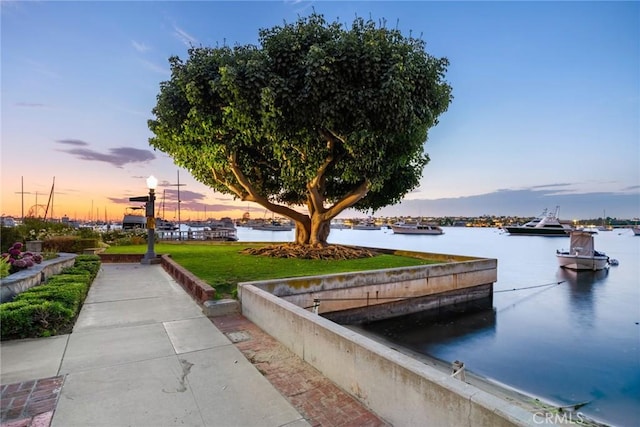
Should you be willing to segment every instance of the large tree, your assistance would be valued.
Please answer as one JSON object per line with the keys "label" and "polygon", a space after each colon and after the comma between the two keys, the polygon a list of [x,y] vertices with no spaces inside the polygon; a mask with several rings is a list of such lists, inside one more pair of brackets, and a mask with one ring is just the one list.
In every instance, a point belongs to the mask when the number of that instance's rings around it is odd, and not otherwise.
{"label": "large tree", "polygon": [[296,222],[296,244],[326,245],[331,220],[347,207],[369,212],[399,202],[407,193],[418,186],[422,171],[429,159],[423,148],[429,129],[434,126],[451,101],[451,88],[444,79],[448,60],[427,54],[423,40],[403,36],[400,31],[357,18],[349,29],[337,22],[330,23],[315,13],[294,23],[259,31],[260,46],[191,47],[186,63],[177,57],[170,57],[171,79],[162,83],[149,127],[155,136],[150,139],[150,145],[170,155],[176,164],[189,170],[194,178],[220,192],[234,195],[241,200],[255,202]]}

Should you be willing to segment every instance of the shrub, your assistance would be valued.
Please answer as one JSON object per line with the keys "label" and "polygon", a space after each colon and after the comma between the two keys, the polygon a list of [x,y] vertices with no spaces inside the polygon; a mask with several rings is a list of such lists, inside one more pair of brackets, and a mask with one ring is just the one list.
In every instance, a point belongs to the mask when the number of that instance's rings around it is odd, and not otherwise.
{"label": "shrub", "polygon": [[83,238],[76,236],[64,235],[66,236],[56,236],[50,237],[43,241],[43,250],[54,250],[58,252],[77,253],[82,253],[84,249],[98,247],[98,240],[95,238]]}
{"label": "shrub", "polygon": [[33,301],[17,301],[0,305],[0,322],[3,340],[8,339],[36,337],[48,336],[56,334],[62,328],[68,327],[75,315],[73,311],[65,307],[62,303],[55,301],[31,300]]}
{"label": "shrub", "polygon": [[38,286],[38,288],[47,285],[58,285],[62,284],[63,285],[70,282],[79,282],[86,283],[91,281],[91,276],[89,272],[85,271],[84,274],[62,274],[54,276],[49,278],[45,284]]}
{"label": "shrub", "polygon": [[78,311],[79,307],[86,297],[88,289],[88,283],[86,282],[72,282],[47,284],[35,287],[26,292],[19,294],[14,301],[43,301],[60,302],[64,307],[73,311],[74,313]]}
{"label": "shrub", "polygon": [[16,227],[0,227],[0,252],[7,252],[14,242],[25,242],[25,234],[22,228]]}
{"label": "shrub", "polygon": [[4,278],[10,274],[10,269],[11,265],[5,257],[0,257],[0,278]]}
{"label": "shrub", "polygon": [[87,295],[90,284],[100,267],[99,257],[95,255],[81,255],[76,258],[75,266],[64,269],[62,273],[48,279],[44,284],[32,288],[18,295],[13,302],[0,304],[0,338],[3,340],[20,338],[49,336],[61,333],[66,333],[71,327]]}
{"label": "shrub", "polygon": [[74,267],[70,267],[62,271],[66,273],[70,273],[76,271],[75,269],[79,269],[90,272],[92,281],[98,273],[101,263],[99,255],[80,255],[76,257]]}

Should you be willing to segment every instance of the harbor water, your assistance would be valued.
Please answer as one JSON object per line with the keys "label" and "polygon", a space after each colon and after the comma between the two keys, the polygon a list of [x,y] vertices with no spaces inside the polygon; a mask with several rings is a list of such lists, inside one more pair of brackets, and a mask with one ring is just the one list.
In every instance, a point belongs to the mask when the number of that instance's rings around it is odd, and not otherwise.
{"label": "harbor water", "polygon": [[[558,405],[585,404],[578,411],[591,418],[614,426],[640,426],[640,238],[627,229],[602,231],[595,235],[595,248],[620,262],[606,271],[578,273],[558,267],[555,253],[557,249],[568,249],[569,237],[512,236],[496,228],[444,227],[445,235],[396,235],[390,230],[331,230],[330,243],[494,258],[498,260],[498,280],[494,286],[493,310],[426,320],[415,316],[365,325],[366,330],[399,347],[450,363],[456,360],[464,362],[466,369],[495,382]],[[237,234],[240,241],[294,241],[294,232],[258,231],[240,227]]]}

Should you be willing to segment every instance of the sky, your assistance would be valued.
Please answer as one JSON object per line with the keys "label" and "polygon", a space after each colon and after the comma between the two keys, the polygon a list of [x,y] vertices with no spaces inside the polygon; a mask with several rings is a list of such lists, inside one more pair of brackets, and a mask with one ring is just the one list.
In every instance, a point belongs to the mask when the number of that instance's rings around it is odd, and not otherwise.
{"label": "sky", "polygon": [[197,1],[193,2],[173,1],[1,1],[0,6],[1,88],[0,213],[17,217],[32,214],[59,217],[86,220],[121,220],[131,197],[147,195],[146,177],[153,175],[159,179],[157,211],[168,220],[176,219],[179,190],[181,219],[238,218],[247,210],[254,219],[272,215],[259,206],[218,193],[194,180],[186,170],[176,167],[169,156],[150,148],[148,123],[162,82],[170,79],[168,58],[175,55],[186,60],[189,46],[258,45],[258,29],[278,26],[314,12],[349,26],[356,17],[369,18],[426,41],[427,53],[450,60],[445,80],[453,87],[453,102],[430,133],[424,147],[432,161],[425,167],[420,185],[399,204],[368,213],[348,211],[341,216],[454,216],[511,215],[531,217],[560,205],[560,219],[612,217],[632,219],[640,217],[640,2],[403,1]]}

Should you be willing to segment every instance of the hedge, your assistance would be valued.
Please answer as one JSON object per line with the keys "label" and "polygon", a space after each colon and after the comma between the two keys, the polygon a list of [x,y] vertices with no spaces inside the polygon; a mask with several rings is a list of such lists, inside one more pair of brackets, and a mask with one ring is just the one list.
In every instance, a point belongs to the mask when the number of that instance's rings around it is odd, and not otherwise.
{"label": "hedge", "polygon": [[99,257],[95,255],[81,255],[76,257],[74,266],[66,268],[59,274],[51,277],[43,284],[32,288],[20,294],[11,302],[0,304],[0,336],[1,340],[42,337],[65,333],[70,331],[84,301],[87,295],[90,285],[97,274],[100,267]]}
{"label": "hedge", "polygon": [[94,238],[82,238],[78,236],[54,236],[56,237],[51,237],[44,240],[42,245],[44,251],[64,252],[71,253],[82,253],[85,249],[98,247],[98,240]]}

